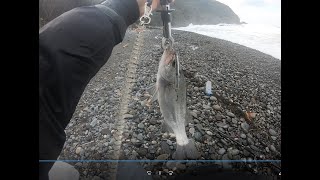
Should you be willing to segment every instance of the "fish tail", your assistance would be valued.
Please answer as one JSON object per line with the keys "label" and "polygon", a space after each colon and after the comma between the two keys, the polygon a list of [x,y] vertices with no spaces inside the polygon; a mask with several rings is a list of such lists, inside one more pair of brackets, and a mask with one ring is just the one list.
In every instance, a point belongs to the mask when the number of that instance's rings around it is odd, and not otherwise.
{"label": "fish tail", "polygon": [[193,159],[198,159],[200,156],[200,154],[197,149],[193,140],[191,139],[189,139],[187,144],[183,145],[181,145],[177,144],[176,152],[174,153],[173,158],[179,160],[190,159],[195,160]]}

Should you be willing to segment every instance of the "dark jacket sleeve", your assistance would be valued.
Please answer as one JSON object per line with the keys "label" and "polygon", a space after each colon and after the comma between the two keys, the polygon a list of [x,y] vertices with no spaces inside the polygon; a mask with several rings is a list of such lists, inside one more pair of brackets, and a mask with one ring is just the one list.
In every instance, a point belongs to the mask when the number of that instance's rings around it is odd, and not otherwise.
{"label": "dark jacket sleeve", "polygon": [[[113,47],[122,41],[125,31],[129,25],[135,22],[139,16],[139,10],[136,0],[110,0],[103,3],[105,7],[92,6],[76,8],[65,13],[50,22],[39,30],[39,160],[55,160],[59,155],[63,147],[65,140],[65,135],[64,130],[72,117],[78,102],[86,86],[91,79],[107,61],[111,54]],[[47,174],[53,163],[39,163],[40,173]]]}

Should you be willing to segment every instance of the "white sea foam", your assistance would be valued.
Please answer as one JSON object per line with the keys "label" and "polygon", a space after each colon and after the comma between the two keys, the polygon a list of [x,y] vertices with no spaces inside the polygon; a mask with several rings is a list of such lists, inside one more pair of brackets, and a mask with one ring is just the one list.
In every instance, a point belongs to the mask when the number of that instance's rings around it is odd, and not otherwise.
{"label": "white sea foam", "polygon": [[174,28],[174,29],[187,31],[196,33],[225,40],[239,44],[258,50],[262,52],[270,55],[280,60],[281,60],[281,27],[277,27],[268,25],[260,24],[243,24],[239,25],[233,24],[204,25],[194,25],[190,24],[189,26],[185,27]]}

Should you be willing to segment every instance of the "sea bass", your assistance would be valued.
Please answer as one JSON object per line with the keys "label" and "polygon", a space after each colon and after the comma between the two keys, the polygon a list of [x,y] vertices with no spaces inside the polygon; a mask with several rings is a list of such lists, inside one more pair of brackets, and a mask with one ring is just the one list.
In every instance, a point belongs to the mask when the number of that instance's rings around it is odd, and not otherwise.
{"label": "sea bass", "polygon": [[164,127],[166,127],[168,131],[172,132],[175,134],[177,146],[176,151],[173,156],[176,159],[195,159],[199,158],[199,154],[196,148],[193,140],[188,139],[185,128],[186,120],[187,107],[186,106],[186,83],[185,78],[181,69],[179,69],[179,58],[176,52],[172,49],[166,49],[163,54],[159,63],[158,71],[157,75],[157,79],[154,90],[153,97],[148,101],[153,101],[158,99],[159,104],[161,113],[164,118]]}

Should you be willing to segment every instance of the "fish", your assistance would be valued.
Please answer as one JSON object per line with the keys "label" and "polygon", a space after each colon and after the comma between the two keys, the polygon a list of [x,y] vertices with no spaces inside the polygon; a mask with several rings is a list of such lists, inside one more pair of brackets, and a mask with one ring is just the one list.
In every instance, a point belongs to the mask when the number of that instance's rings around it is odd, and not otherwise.
{"label": "fish", "polygon": [[178,160],[189,159],[197,159],[200,155],[196,147],[193,139],[188,139],[186,132],[185,125],[187,121],[186,90],[186,80],[184,75],[182,69],[180,69],[179,58],[178,54],[173,48],[169,48],[164,50],[158,67],[157,78],[155,85],[149,88],[149,92],[151,92],[151,96],[148,101],[149,104],[157,100],[159,101],[160,111],[164,119],[163,123],[163,127],[169,132],[173,132],[176,138],[176,144],[177,142],[176,150],[171,157]]}

